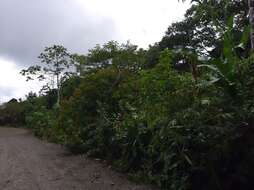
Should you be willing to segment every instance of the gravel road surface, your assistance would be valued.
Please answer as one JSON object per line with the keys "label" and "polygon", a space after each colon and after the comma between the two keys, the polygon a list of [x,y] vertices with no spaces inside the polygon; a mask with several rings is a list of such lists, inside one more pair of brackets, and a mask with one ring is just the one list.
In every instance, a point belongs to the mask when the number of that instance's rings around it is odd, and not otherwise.
{"label": "gravel road surface", "polygon": [[28,130],[13,128],[0,128],[0,189],[3,190],[151,190],[152,188],[146,186],[138,185],[132,182],[128,181],[124,175],[111,170],[109,166],[102,162],[93,160],[80,156],[75,156],[70,154],[62,147],[58,145],[45,142],[34,137]]}

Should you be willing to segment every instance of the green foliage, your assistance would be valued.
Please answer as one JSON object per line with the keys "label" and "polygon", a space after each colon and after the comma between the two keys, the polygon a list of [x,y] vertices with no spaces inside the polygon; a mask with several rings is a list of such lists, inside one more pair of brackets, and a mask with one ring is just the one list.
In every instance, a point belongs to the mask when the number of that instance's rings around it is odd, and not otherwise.
{"label": "green foliage", "polygon": [[[248,158],[252,156],[254,144],[252,140],[254,133],[252,129],[254,112],[252,96],[254,83],[253,76],[253,57],[234,59],[233,65],[234,69],[228,67],[224,70],[216,64],[211,64],[212,60],[200,61],[195,54],[188,51],[182,52],[177,52],[167,49],[161,51],[156,65],[148,69],[132,69],[131,60],[137,60],[137,55],[135,51],[128,52],[125,50],[114,55],[112,64],[102,68],[80,73],[80,76],[72,77],[65,81],[62,91],[63,99],[59,108],[52,106],[56,100],[56,95],[55,91],[49,91],[46,95],[38,97],[30,94],[24,103],[25,107],[26,125],[35,131],[36,135],[65,145],[75,153],[85,153],[90,156],[95,156],[111,161],[115,167],[129,173],[137,179],[156,184],[163,189],[177,190],[202,189],[200,190],[229,189],[236,187],[242,187],[246,189],[251,189],[252,171],[247,168],[254,165],[253,161]],[[174,62],[179,55],[185,58],[191,69],[183,71],[175,70]],[[235,91],[233,97],[227,87],[230,83],[218,83],[222,80],[233,82]],[[219,60],[224,61],[232,57],[232,53],[225,51],[225,56]],[[198,71],[194,70],[196,65],[206,68]],[[213,77],[214,81],[208,81]],[[228,45],[226,41],[225,49]],[[126,67],[123,63],[128,63]],[[241,175],[241,179],[237,179]]]}
{"label": "green foliage", "polygon": [[31,66],[27,69],[24,69],[20,72],[22,75],[27,77],[27,81],[32,80],[34,80],[34,76],[35,77],[40,81],[45,81],[46,79],[46,84],[42,87],[41,92],[41,93],[56,89],[57,95],[57,103],[58,107],[60,105],[61,91],[62,85],[65,80],[76,73],[72,72],[73,68],[74,70],[74,65],[75,61],[74,60],[75,56],[70,55],[65,47],[58,45],[54,45],[51,47],[46,47],[43,52],[42,52],[38,58],[40,59],[42,64],[45,64],[42,66],[37,65],[35,66]]}
{"label": "green foliage", "polygon": [[[244,174],[236,168],[239,164],[235,156],[231,157],[235,148],[233,144],[238,142],[243,134],[237,128],[252,118],[252,114],[245,115],[248,110],[242,110],[240,102],[249,90],[241,94],[236,94],[239,99],[229,98],[228,94],[219,87],[211,85],[205,87],[196,84],[191,72],[178,72],[172,67],[175,54],[167,49],[160,54],[159,62],[154,68],[131,73],[127,70],[122,70],[121,80],[118,79],[118,70],[113,66],[102,69],[85,77],[70,98],[66,99],[60,111],[59,128],[64,143],[75,152],[86,152],[88,155],[102,157],[114,162],[115,166],[127,172],[134,172],[137,177],[154,183],[166,189],[217,189],[226,188],[231,179],[236,184],[247,185],[236,181],[230,177],[230,169],[234,168],[234,175],[242,175],[245,180],[250,179],[250,173]],[[237,88],[242,89],[244,85],[238,82],[240,78],[246,78],[250,67],[245,62],[240,63],[243,72],[235,82]],[[243,152],[239,157],[243,160],[248,153]],[[237,165],[233,167],[230,162]],[[115,80],[119,81],[116,86]],[[222,164],[227,164],[222,168]]]}
{"label": "green foliage", "polygon": [[25,112],[24,106],[22,102],[19,102],[15,99],[13,99],[8,102],[0,106],[0,125],[3,126],[15,126],[20,127],[24,126],[25,122],[24,120]]}
{"label": "green foliage", "polygon": [[[66,132],[65,142],[64,143],[71,147],[77,147],[76,144],[84,141],[81,147],[79,149],[90,149],[96,152],[96,147],[105,144],[98,142],[94,133],[98,132],[107,133],[105,132],[112,133],[106,129],[97,130],[95,126],[96,126],[105,123],[97,119],[95,118],[101,117],[103,118],[104,109],[106,109],[107,113],[110,113],[110,117],[114,117],[114,114],[118,108],[115,100],[112,94],[115,88],[118,88],[119,83],[123,75],[128,75],[128,73],[121,72],[121,78],[119,78],[119,71],[113,67],[112,67],[99,71],[82,79],[80,86],[73,92],[73,96],[63,102],[60,114],[60,118],[59,122],[65,127],[63,127]],[[89,137],[88,141],[85,142],[86,137]],[[104,105],[111,105],[108,107],[104,107]],[[107,127],[106,122],[104,127]],[[95,138],[90,139],[91,136]],[[73,135],[74,132],[77,135]]]}
{"label": "green foliage", "polygon": [[[228,18],[234,15],[234,23],[232,32],[233,34],[232,38],[234,43],[239,44],[241,39],[242,33],[244,29],[248,23],[248,1],[236,0],[229,1],[225,0],[219,0],[221,1],[213,0],[195,0],[191,7],[186,11],[185,18],[183,21],[177,22],[170,25],[165,35],[159,43],[160,49],[168,48],[171,49],[184,49],[190,50],[195,52],[199,55],[214,58],[218,58],[222,55],[223,51],[223,38],[224,34],[227,30],[228,24]],[[245,47],[247,52],[250,48],[250,44],[248,42]]]}
{"label": "green foliage", "polygon": [[53,140],[52,137],[52,128],[55,124],[55,122],[54,118],[56,117],[53,111],[50,111],[45,108],[46,107],[41,107],[35,111],[28,114],[27,113],[26,120],[26,126],[34,131],[35,135],[41,137],[45,139]]}
{"label": "green foliage", "polygon": [[112,65],[116,67],[120,70],[122,69],[126,69],[134,72],[140,70],[143,65],[144,65],[145,57],[145,51],[142,49],[137,49],[137,45],[133,45],[129,42],[120,45],[119,43],[114,41],[110,41],[102,46],[98,45],[94,48],[90,50],[89,49],[89,54],[86,56],[87,60],[85,64],[86,68],[90,66],[90,69],[95,70],[99,68],[104,68]]}
{"label": "green foliage", "polygon": [[[149,47],[147,51],[129,43],[120,45],[114,41],[108,42],[102,46],[98,45],[86,55],[72,55],[73,60],[78,63],[77,74],[69,78],[63,82],[61,107],[55,107],[56,93],[53,89],[42,96],[37,97],[32,94],[28,96],[26,101],[15,105],[23,105],[26,125],[35,131],[37,135],[65,145],[72,151],[106,159],[112,163],[116,168],[129,173],[137,179],[155,184],[164,189],[175,190],[226,190],[239,189],[252,190],[254,186],[253,180],[254,130],[254,104],[253,100],[254,72],[253,66],[254,56],[249,54],[249,40],[247,35],[250,28],[245,24],[246,17],[246,2],[240,1],[194,1],[193,6],[187,11],[185,20],[172,24],[161,42]],[[41,69],[36,67],[32,70]]]}

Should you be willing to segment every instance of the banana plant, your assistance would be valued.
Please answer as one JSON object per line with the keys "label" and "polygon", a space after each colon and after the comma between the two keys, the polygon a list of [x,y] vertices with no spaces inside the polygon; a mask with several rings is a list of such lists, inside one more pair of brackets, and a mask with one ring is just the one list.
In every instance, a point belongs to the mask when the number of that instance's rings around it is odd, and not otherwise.
{"label": "banana plant", "polygon": [[[245,27],[242,36],[241,43],[237,45],[235,44],[233,35],[234,25],[234,16],[228,17],[227,27],[221,31],[225,34],[222,36],[223,42],[223,48],[222,57],[218,58],[211,59],[207,61],[203,61],[202,64],[198,64],[197,67],[199,70],[204,69],[208,70],[211,76],[209,81],[202,81],[202,85],[208,86],[217,83],[223,84],[223,86],[232,89],[237,81],[237,72],[240,61],[241,63],[241,58],[237,55],[235,50],[238,48],[244,49],[250,38],[253,50],[254,46],[254,0],[249,0],[249,25]],[[204,0],[191,0],[191,2],[206,4],[208,5],[210,1]],[[225,0],[227,5],[231,0]],[[179,0],[178,1],[184,2],[187,0]]]}
{"label": "banana plant", "polygon": [[206,62],[202,64],[198,65],[198,68],[205,68],[213,72],[212,78],[211,76],[212,80],[206,83],[210,85],[216,83],[220,81],[222,81],[228,86],[234,86],[237,79],[237,72],[238,66],[242,59],[238,57],[236,53],[236,48],[244,48],[248,42],[249,36],[250,27],[248,26],[245,27],[244,31],[242,36],[241,43],[236,46],[234,42],[233,35],[234,16],[231,16],[228,21],[227,31],[224,33],[223,40],[223,55],[219,58],[211,59]]}

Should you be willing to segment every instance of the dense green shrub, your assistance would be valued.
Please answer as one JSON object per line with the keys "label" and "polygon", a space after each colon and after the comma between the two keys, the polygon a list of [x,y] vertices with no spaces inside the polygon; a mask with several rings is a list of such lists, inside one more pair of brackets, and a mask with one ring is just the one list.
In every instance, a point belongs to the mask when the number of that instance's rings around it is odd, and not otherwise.
{"label": "dense green shrub", "polygon": [[18,102],[17,100],[13,99],[12,100],[0,106],[0,125],[3,126],[14,126],[21,127],[25,125],[25,114],[24,103],[22,102]]}
{"label": "dense green shrub", "polygon": [[28,114],[27,113],[26,120],[26,126],[34,131],[35,135],[46,139],[50,139],[52,140],[54,134],[52,134],[54,125],[56,125],[56,119],[55,121],[56,115],[54,110],[48,110],[44,107],[40,107],[39,109],[35,111]]}
{"label": "dense green shrub", "polygon": [[[94,152],[90,154],[95,154],[98,146],[107,146],[104,142],[100,142],[93,133],[109,133],[108,135],[112,134],[111,127],[107,129],[106,124],[104,127],[104,121],[107,122],[108,121],[103,120],[104,116],[103,114],[107,113],[107,118],[113,119],[118,112],[118,108],[117,101],[112,95],[123,75],[127,75],[127,73],[121,73],[122,76],[119,79],[118,74],[119,76],[118,70],[112,67],[107,69],[101,70],[96,73],[91,75],[84,78],[79,87],[73,92],[73,96],[63,101],[60,112],[59,121],[60,126],[64,130],[66,135],[64,139],[64,143],[70,147],[74,147],[83,150],[90,150]],[[104,129],[100,129],[98,130],[96,126],[100,125],[100,123],[103,123]],[[100,134],[103,138],[104,134]]]}
{"label": "dense green shrub", "polygon": [[[114,42],[110,42],[102,47],[96,46],[83,61],[91,68],[80,72],[80,76],[71,77],[63,82],[60,106],[55,106],[56,100],[56,94],[54,90],[50,91],[43,96],[37,97],[29,96],[24,103],[26,123],[38,136],[66,145],[72,152],[81,153],[106,159],[119,169],[129,173],[137,179],[153,183],[164,189],[177,190],[190,190],[194,189],[211,190],[253,189],[254,185],[252,181],[254,162],[251,158],[254,154],[254,129],[254,102],[252,98],[254,91],[254,81],[253,56],[246,58],[235,56],[234,47],[227,38],[231,33],[230,26],[226,33],[223,56],[200,61],[196,53],[188,51],[172,51],[165,49],[156,56],[157,63],[149,66],[144,66],[144,52],[129,44],[121,46]],[[179,64],[184,63],[184,69],[176,68],[176,62]]]}
{"label": "dense green shrub", "polygon": [[55,128],[57,125],[57,115],[58,111],[55,105],[56,105],[57,98],[57,94],[55,90],[52,90],[47,92],[42,96],[37,96],[36,94],[30,93],[27,95],[26,99],[23,103],[23,105],[25,112],[24,118],[26,127],[33,130],[35,134],[36,135],[43,138],[56,141],[56,132],[54,132]]}
{"label": "dense green shrub", "polygon": [[[250,126],[254,114],[248,110],[253,104],[249,94],[252,92],[252,87],[245,86],[253,83],[250,81],[242,83],[251,75],[249,61],[239,63],[243,70],[235,84],[238,93],[233,95],[227,91],[227,86],[223,87],[223,83],[203,85],[208,73],[204,73],[203,78],[198,85],[190,72],[180,72],[173,69],[171,62],[173,54],[166,50],[161,55],[159,63],[154,68],[136,73],[131,73],[122,71],[121,78],[114,87],[119,71],[112,66],[89,75],[82,80],[79,87],[73,91],[73,95],[64,100],[60,111],[58,129],[62,137],[62,142],[75,151],[82,151],[91,155],[109,159],[114,162],[117,167],[131,173],[135,172],[136,177],[140,177],[144,180],[151,181],[166,189],[229,189],[236,185],[249,188],[252,173],[239,168],[253,165],[252,161],[248,158],[252,153],[253,144],[250,139],[252,133],[250,128],[241,129],[244,124]],[[242,141],[248,133],[250,137],[246,142]],[[241,175],[242,180],[236,180],[235,177]],[[242,151],[238,151],[239,147]]]}
{"label": "dense green shrub", "polygon": [[[72,78],[66,82],[63,91],[61,106],[58,108],[53,106],[56,99],[53,92],[40,97],[28,96],[27,100],[17,105],[23,105],[27,127],[33,129],[36,135],[65,145],[77,153],[86,153],[91,156],[101,157],[110,161],[117,167],[141,180],[154,183],[163,188],[175,190],[184,189],[199,189],[203,190],[212,189],[250,189],[254,186],[252,182],[254,161],[251,159],[254,153],[253,129],[254,119],[253,115],[254,105],[252,100],[254,71],[252,67],[253,57],[239,61],[234,74],[235,78],[232,83],[224,83],[225,79],[211,70],[202,70],[197,80],[191,71],[177,71],[173,67],[174,54],[167,49],[161,53],[158,64],[152,68],[134,72],[125,67],[120,69],[113,65],[90,72],[81,78]],[[209,81],[212,76],[219,79],[214,82]],[[233,94],[231,88],[235,89]]]}
{"label": "dense green shrub", "polygon": [[[224,66],[223,58],[205,61],[198,61],[196,54],[185,52],[174,53],[166,49],[161,52],[156,65],[148,69],[133,68],[129,61],[135,59],[130,52],[115,53],[117,59],[112,61],[113,64],[85,72],[80,76],[72,77],[63,82],[60,107],[56,106],[56,91],[52,90],[39,97],[31,93],[27,96],[27,100],[23,102],[12,101],[8,103],[0,110],[1,122],[12,124],[25,123],[27,127],[32,129],[36,135],[49,140],[66,145],[71,151],[107,159],[116,167],[131,174],[138,179],[156,184],[164,189],[179,190],[198,189],[202,190],[217,189],[252,189],[252,183],[254,162],[251,158],[254,154],[253,128],[254,120],[254,104],[252,98],[254,82],[253,57],[238,59],[228,67]],[[180,56],[184,57],[188,68],[183,70],[176,70],[174,63]],[[122,65],[125,59],[129,60],[127,65]],[[216,62],[220,66],[212,65]]]}

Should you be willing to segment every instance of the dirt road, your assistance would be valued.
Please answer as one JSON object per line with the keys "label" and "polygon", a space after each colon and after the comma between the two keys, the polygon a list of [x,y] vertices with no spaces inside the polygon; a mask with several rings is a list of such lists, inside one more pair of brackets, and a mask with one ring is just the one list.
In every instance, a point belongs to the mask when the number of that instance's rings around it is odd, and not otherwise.
{"label": "dirt road", "polygon": [[0,128],[0,189],[3,190],[149,190],[150,188],[143,186],[136,185],[128,181],[124,176],[113,171],[107,166],[97,161],[94,161],[81,156],[75,156],[71,155],[63,148],[61,146],[44,142],[34,137],[28,130],[11,128]]}

